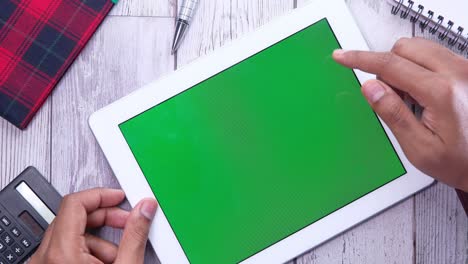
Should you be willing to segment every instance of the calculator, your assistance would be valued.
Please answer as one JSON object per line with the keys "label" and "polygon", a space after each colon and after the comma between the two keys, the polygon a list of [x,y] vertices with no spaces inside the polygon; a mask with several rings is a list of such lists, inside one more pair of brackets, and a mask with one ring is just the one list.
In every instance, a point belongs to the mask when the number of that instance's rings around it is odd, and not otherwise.
{"label": "calculator", "polygon": [[49,225],[54,219],[58,211],[62,198],[61,196],[34,167],[28,167],[6,187],[0,193],[0,264],[11,264],[24,263],[35,251],[40,244],[45,231]]}

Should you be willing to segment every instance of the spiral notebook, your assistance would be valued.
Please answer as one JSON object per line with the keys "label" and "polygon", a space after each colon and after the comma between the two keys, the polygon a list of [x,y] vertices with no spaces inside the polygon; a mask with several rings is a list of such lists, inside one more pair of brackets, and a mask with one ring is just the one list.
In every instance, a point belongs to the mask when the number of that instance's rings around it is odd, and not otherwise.
{"label": "spiral notebook", "polygon": [[459,52],[467,55],[468,49],[468,27],[468,15],[468,0],[386,0],[392,5],[391,12],[403,19],[406,19],[410,22],[416,24],[416,28],[427,31],[436,36],[441,41],[447,41],[449,45],[457,48]]}

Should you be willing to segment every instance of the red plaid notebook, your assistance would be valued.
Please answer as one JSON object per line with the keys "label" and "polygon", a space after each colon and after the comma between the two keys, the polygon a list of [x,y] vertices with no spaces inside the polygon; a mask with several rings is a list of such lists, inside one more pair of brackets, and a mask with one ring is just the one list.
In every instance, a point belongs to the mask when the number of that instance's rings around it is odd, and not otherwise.
{"label": "red plaid notebook", "polygon": [[113,6],[113,1],[109,0],[0,0],[0,115],[21,129],[25,128],[69,67],[78,55]]}

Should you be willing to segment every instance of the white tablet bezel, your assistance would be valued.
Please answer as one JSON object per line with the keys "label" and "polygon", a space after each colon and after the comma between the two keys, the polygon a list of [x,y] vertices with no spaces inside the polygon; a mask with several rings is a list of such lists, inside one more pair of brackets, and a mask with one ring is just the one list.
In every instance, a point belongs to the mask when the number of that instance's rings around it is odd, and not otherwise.
{"label": "white tablet bezel", "polygon": [[[247,58],[324,18],[328,20],[343,49],[369,50],[367,45],[353,19],[343,0],[318,0],[293,11],[289,14],[266,25],[254,32],[175,72],[169,76],[147,85],[133,93],[94,113],[89,120],[90,126],[110,165],[126,194],[131,205],[135,206],[138,201],[145,197],[155,197],[120,130],[118,125],[176,95]],[[407,171],[405,175],[370,193],[267,248],[242,262],[242,264],[255,263],[283,263],[329,239],[431,184],[433,180],[420,172],[407,160],[395,138],[387,126],[382,124]],[[158,210],[150,234],[150,239],[161,263],[189,263],[162,210]],[[360,71],[354,71],[361,83],[375,77]]]}

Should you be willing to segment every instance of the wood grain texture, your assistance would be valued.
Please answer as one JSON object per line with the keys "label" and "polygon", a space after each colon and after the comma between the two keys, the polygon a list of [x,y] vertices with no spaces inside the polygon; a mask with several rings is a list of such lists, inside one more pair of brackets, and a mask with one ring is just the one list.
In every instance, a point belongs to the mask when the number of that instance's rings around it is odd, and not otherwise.
{"label": "wood grain texture", "polygon": [[177,54],[177,65],[180,66],[187,64],[195,59],[212,51],[216,48],[220,47],[261,25],[273,17],[283,14],[286,10],[292,10],[293,6],[293,0],[277,0],[273,1],[263,0],[258,1],[238,0],[227,0],[223,1],[209,0],[201,1],[196,15],[184,42],[179,50]]}
{"label": "wood grain texture", "polygon": [[259,27],[272,19],[275,19],[283,15],[289,11],[292,11],[294,7],[294,0],[257,1],[237,0],[232,2],[232,13],[231,30],[232,39],[235,39]]}
{"label": "wood grain texture", "polygon": [[371,263],[411,263],[413,250],[412,239],[412,213],[413,206],[411,200],[404,202],[357,226],[297,259],[297,264],[311,264],[328,263],[332,264]]}
{"label": "wood grain texture", "polygon": [[110,14],[112,16],[135,16],[140,17],[144,16],[161,17],[174,17],[176,13],[176,0],[120,0],[111,11]]}
{"label": "wood grain texture", "polygon": [[[57,89],[53,97],[52,132],[52,183],[62,194],[66,194],[94,187],[119,187],[117,182],[107,163],[88,126],[88,118],[90,114],[160,76],[173,70],[173,58],[170,54],[170,46],[174,28],[172,19],[148,17],[109,17],[93,38],[74,64]],[[116,232],[110,229],[106,229],[98,234],[112,241],[119,241],[121,232]],[[152,263],[155,259],[153,251],[148,249],[147,263]]]}
{"label": "wood grain texture", "polygon": [[[214,0],[205,0],[200,2],[199,6],[184,40],[177,53],[177,63],[176,67],[181,67],[201,56],[206,54],[223,45],[228,41],[231,40],[231,1],[229,0],[224,1]],[[179,1],[179,5],[183,2]]]}
{"label": "wood grain texture", "polygon": [[468,264],[468,223],[466,215],[453,189],[440,183],[416,196],[415,211],[415,263],[420,264],[438,264],[442,263],[453,264]]}
{"label": "wood grain texture", "polygon": [[3,189],[9,183],[28,166],[34,166],[50,181],[50,136],[51,102],[49,98],[39,111],[26,130],[22,131],[12,125],[5,120],[0,119],[0,189]]}
{"label": "wood grain texture", "polygon": [[[413,199],[411,198],[392,208],[335,238],[297,259],[297,264],[335,263],[412,263],[413,257]],[[384,1],[376,0],[350,0],[346,2],[371,50],[388,50],[398,38],[412,35],[412,27],[391,15],[389,7]],[[297,0],[298,8],[309,1]]]}

